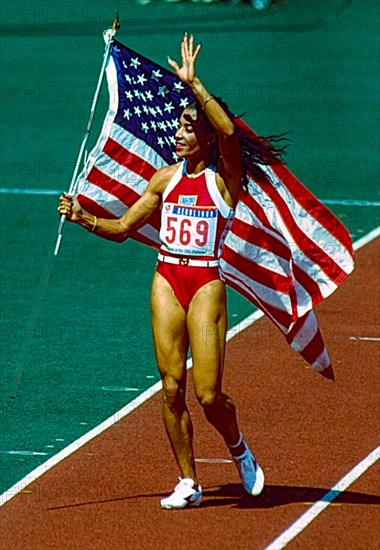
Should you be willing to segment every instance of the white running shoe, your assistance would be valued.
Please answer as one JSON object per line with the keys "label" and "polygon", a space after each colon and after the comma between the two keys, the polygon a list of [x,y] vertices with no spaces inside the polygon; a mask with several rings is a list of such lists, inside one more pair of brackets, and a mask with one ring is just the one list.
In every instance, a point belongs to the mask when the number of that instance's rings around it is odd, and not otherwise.
{"label": "white running shoe", "polygon": [[187,478],[180,479],[180,482],[176,486],[173,493],[168,497],[161,500],[161,507],[165,509],[181,509],[186,507],[190,507],[199,506],[202,501],[202,489],[199,484],[197,489],[194,488],[194,480]]}
{"label": "white running shoe", "polygon": [[241,455],[237,457],[233,457],[236,466],[242,481],[243,486],[248,493],[254,496],[258,496],[263,491],[265,478],[264,477],[264,473],[247,446],[246,447],[246,451]]}

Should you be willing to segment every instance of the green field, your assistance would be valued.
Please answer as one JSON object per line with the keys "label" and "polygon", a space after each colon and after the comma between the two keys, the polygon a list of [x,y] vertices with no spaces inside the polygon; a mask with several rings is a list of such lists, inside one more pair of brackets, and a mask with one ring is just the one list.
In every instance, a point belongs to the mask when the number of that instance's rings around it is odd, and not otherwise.
{"label": "green field", "polygon": [[[235,113],[246,112],[245,120],[261,135],[290,131],[292,142],[286,161],[292,170],[347,226],[355,240],[379,225],[379,164],[379,9],[377,1],[278,2],[266,13],[255,12],[248,4],[234,5],[222,2],[210,5],[188,3],[166,4],[157,0],[145,6],[130,2],[86,1],[49,2],[1,2],[1,126],[1,326],[2,330],[0,484],[3,491],[58,451],[116,411],[158,380],[150,337],[149,288],[155,265],[155,252],[131,241],[121,246],[98,239],[66,223],[61,254],[54,263],[37,323],[31,323],[41,279],[50,265],[59,221],[56,210],[57,196],[46,192],[67,190],[86,124],[103,52],[102,32],[112,20],[115,6],[120,12],[122,28],[117,39],[165,66],[167,53],[175,58],[183,31],[193,32],[203,45],[198,71],[210,89],[225,99]],[[229,304],[230,326],[253,311],[250,305],[231,290]],[[107,91],[103,89],[90,143],[94,144],[107,106]],[[16,400],[10,399],[22,355],[27,357]]]}

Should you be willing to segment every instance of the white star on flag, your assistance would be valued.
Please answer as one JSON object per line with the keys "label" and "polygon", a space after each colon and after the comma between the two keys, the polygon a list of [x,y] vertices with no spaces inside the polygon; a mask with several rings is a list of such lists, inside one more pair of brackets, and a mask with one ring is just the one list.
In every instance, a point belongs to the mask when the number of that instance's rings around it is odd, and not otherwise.
{"label": "white star on flag", "polygon": [[179,125],[179,123],[178,119],[173,119],[170,121],[167,122],[169,123],[171,128],[174,129],[178,129]]}
{"label": "white star on flag", "polygon": [[130,66],[135,68],[136,70],[138,67],[138,65],[141,65],[140,60],[139,62],[138,57],[134,58],[132,58],[131,61]]}
{"label": "white star on flag", "polygon": [[155,70],[153,70],[152,73],[152,78],[153,80],[157,80],[157,82],[159,78],[162,78],[162,75],[159,69]]}
{"label": "white star on flag", "polygon": [[169,93],[169,91],[165,85],[160,87],[159,88],[158,95],[162,95],[162,97],[163,97]]}
{"label": "white star on flag", "polygon": [[144,83],[147,82],[147,77],[146,79],[144,74],[140,74],[142,75],[138,75],[137,79],[138,83],[144,86]]}
{"label": "white star on flag", "polygon": [[176,108],[173,106],[173,102],[169,102],[171,103],[165,103],[165,106],[164,111],[169,112],[167,113],[172,113],[170,112]]}

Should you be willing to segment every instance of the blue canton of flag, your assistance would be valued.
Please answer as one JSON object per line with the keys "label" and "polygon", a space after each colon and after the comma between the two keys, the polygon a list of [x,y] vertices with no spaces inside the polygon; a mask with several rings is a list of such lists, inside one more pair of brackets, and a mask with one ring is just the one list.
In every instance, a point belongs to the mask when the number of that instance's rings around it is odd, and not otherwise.
{"label": "blue canton of flag", "polygon": [[177,159],[174,150],[175,142],[174,135],[178,126],[178,120],[184,108],[194,101],[194,97],[188,87],[183,84],[173,73],[157,65],[145,57],[115,41],[111,54],[117,69],[119,104],[115,122],[140,139],[143,140],[170,164]]}

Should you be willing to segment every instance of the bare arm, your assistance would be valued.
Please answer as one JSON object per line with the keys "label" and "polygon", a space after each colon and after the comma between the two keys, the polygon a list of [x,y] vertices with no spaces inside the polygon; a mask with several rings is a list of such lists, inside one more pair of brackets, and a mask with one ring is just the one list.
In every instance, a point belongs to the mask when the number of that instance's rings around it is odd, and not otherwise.
{"label": "bare arm", "polygon": [[115,219],[96,218],[96,216],[83,212],[77,199],[66,195],[61,195],[58,210],[60,214],[65,214],[68,220],[81,226],[98,236],[106,239],[118,242],[123,242],[129,237],[131,232],[136,230],[145,224],[155,209],[160,207],[162,200],[162,194],[173,172],[173,166],[162,168],[152,177],[145,192],[142,196],[121,218]]}
{"label": "bare arm", "polygon": [[242,174],[240,148],[234,123],[222,107],[205,88],[200,79],[196,76],[195,67],[195,62],[199,53],[201,48],[200,44],[194,49],[194,38],[186,35],[182,40],[181,46],[182,68],[172,59],[168,58],[169,63],[176,73],[178,77],[190,87],[197,101],[201,106],[211,125],[217,134],[219,143],[219,148],[221,155],[221,173],[234,195],[240,187],[240,182]]}

